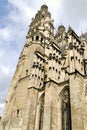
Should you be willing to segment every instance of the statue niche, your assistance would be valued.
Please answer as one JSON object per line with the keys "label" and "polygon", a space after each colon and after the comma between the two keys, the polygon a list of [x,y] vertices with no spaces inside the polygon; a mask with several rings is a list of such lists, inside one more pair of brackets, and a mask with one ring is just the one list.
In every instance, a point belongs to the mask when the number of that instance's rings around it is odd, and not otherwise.
{"label": "statue niche", "polygon": [[71,117],[70,104],[70,99],[69,88],[68,87],[66,88],[62,91],[61,98],[61,106],[62,120],[62,130],[71,130]]}

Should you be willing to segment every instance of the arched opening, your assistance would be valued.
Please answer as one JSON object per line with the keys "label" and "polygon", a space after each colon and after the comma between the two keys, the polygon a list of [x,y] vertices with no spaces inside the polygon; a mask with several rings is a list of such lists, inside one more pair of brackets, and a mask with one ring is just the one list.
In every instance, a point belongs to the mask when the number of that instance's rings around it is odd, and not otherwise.
{"label": "arched opening", "polygon": [[62,91],[60,97],[61,95],[61,107],[62,121],[62,130],[71,130],[71,114],[70,101],[70,97],[69,86],[66,86]]}
{"label": "arched opening", "polygon": [[39,40],[39,36],[36,36],[36,40],[38,41]]}
{"label": "arched opening", "polygon": [[19,109],[17,109],[17,118],[19,115]]}
{"label": "arched opening", "polygon": [[41,43],[43,40],[43,38],[41,38]]}
{"label": "arched opening", "polygon": [[26,71],[26,77],[28,74],[28,68]]}
{"label": "arched opening", "polygon": [[39,130],[42,130],[43,126],[43,122],[44,110],[44,101],[45,93],[43,93],[40,98],[40,111],[38,112],[40,112],[39,116],[40,114],[39,119]]}

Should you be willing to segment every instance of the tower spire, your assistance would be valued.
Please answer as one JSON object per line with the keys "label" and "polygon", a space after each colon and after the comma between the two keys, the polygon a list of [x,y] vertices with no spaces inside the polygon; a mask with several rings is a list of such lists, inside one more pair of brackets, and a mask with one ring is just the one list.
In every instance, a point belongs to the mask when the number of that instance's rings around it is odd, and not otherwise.
{"label": "tower spire", "polygon": [[62,25],[59,26],[56,35],[53,34],[54,28],[53,22],[51,18],[51,15],[48,9],[47,5],[42,5],[40,9],[36,14],[31,23],[24,47],[19,58],[18,64],[12,80],[6,101],[6,103],[2,117],[0,123],[0,130],[86,130],[87,128],[87,100],[86,102],[87,96],[87,43],[85,39],[81,40],[70,26],[67,32],[64,26]]}

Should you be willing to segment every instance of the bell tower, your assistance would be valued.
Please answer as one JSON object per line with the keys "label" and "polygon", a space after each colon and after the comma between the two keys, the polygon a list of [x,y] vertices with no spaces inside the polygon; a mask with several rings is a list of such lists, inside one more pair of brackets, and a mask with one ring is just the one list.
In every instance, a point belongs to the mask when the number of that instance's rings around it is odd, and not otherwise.
{"label": "bell tower", "polygon": [[5,107],[3,113],[0,123],[0,130],[86,130],[87,128],[87,70],[87,42],[83,34],[80,38],[70,26],[66,32],[64,25],[60,25],[56,34],[54,34],[54,26],[52,18],[51,20],[51,15],[46,5],[42,5],[40,9],[30,23],[29,30],[27,34],[25,44],[23,49],[20,55],[16,70],[12,79],[7,98],[6,99]]}

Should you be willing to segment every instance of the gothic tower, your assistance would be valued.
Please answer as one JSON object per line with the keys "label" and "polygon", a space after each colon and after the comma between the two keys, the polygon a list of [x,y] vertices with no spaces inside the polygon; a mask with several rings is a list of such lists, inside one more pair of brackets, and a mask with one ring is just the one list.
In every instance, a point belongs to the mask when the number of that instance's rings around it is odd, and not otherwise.
{"label": "gothic tower", "polygon": [[87,45],[86,40],[84,35],[79,37],[70,26],[67,32],[63,25],[60,25],[56,34],[54,36],[54,29],[53,20],[51,19],[51,15],[46,5],[42,5],[40,9],[32,20],[29,29],[28,33],[26,37],[26,42],[22,51],[20,55],[16,70],[11,83],[7,98],[6,99],[6,103],[0,123],[1,130],[87,130]]}

